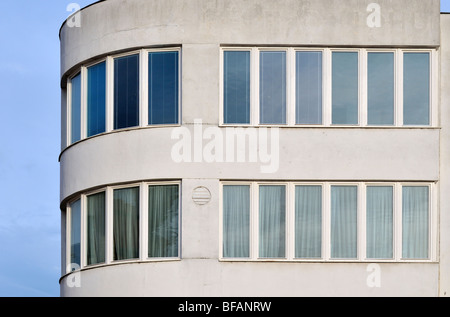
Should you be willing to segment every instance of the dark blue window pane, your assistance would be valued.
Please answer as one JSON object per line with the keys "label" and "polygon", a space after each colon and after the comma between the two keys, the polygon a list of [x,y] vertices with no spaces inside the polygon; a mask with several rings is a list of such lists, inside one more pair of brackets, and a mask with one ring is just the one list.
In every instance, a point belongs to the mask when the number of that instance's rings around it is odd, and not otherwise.
{"label": "dark blue window pane", "polygon": [[224,54],[224,124],[250,124],[250,52],[246,51],[226,51]]}
{"label": "dark blue window pane", "polygon": [[286,53],[278,51],[267,51],[260,53],[260,123],[265,124],[286,124]]}
{"label": "dark blue window pane", "polygon": [[368,53],[368,125],[394,125],[394,53],[377,53]]}
{"label": "dark blue window pane", "polygon": [[149,55],[149,77],[148,81],[149,85],[149,98],[148,121],[149,124],[178,124],[179,94],[179,89],[178,52],[151,52]]}
{"label": "dark blue window pane", "polygon": [[71,143],[79,141],[81,137],[81,74],[79,74],[71,79]]}
{"label": "dark blue window pane", "polygon": [[429,53],[404,53],[404,73],[403,77],[404,87],[404,92],[403,119],[405,125],[428,125],[430,122],[429,112],[430,106],[430,58]]}
{"label": "dark blue window pane", "polygon": [[358,53],[354,52],[333,52],[332,57],[332,124],[358,124]]}
{"label": "dark blue window pane", "polygon": [[139,54],[117,58],[114,61],[114,129],[118,129],[136,126],[139,126]]}
{"label": "dark blue window pane", "polygon": [[322,52],[296,52],[296,124],[322,124]]}
{"label": "dark blue window pane", "polygon": [[88,68],[87,74],[88,78],[87,105],[87,137],[105,132],[105,113],[106,91],[106,63],[103,62]]}

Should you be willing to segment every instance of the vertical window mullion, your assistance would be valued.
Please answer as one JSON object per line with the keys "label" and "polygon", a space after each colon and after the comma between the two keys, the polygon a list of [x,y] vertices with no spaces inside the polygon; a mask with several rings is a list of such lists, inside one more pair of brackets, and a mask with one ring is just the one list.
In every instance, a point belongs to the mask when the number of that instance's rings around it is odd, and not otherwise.
{"label": "vertical window mullion", "polygon": [[149,210],[148,191],[148,184],[144,183],[141,183],[139,189],[140,193],[139,202],[139,224],[140,232],[139,236],[140,254],[140,260],[146,260],[148,257],[148,234],[149,230],[148,225]]}
{"label": "vertical window mullion", "polygon": [[106,213],[105,215],[106,229],[105,236],[106,244],[106,248],[105,261],[107,265],[113,262],[113,190],[111,187],[107,187],[105,191],[106,198],[105,203],[105,208]]}
{"label": "vertical window mullion", "polygon": [[324,56],[323,57],[323,72],[322,76],[323,80],[323,114],[322,114],[324,126],[332,126],[332,53],[330,49],[325,49],[323,52]]}
{"label": "vertical window mullion", "polygon": [[286,88],[286,118],[287,116],[286,123],[290,126],[294,126],[295,124],[296,110],[295,112],[296,97],[295,93],[296,91],[295,87],[296,79],[296,68],[295,70],[296,65],[295,56],[296,52],[293,48],[289,48],[286,52],[287,56],[286,57],[286,65],[287,69],[286,73],[287,77]]}
{"label": "vertical window mullion", "polygon": [[139,71],[140,83],[139,92],[140,90],[139,97],[139,126],[144,127],[148,125],[148,107],[149,101],[148,103],[149,94],[148,83],[149,77],[148,79],[149,74],[148,69],[148,56],[149,52],[146,50],[141,50],[139,54]]}
{"label": "vertical window mullion", "polygon": [[368,53],[366,49],[360,49],[359,70],[360,68],[359,75],[359,122],[362,127],[368,126]]}

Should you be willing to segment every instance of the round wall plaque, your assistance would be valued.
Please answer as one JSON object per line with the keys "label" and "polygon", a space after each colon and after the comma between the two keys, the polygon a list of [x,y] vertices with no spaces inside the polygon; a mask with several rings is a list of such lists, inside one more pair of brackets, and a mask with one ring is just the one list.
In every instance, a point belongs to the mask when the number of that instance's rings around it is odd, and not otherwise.
{"label": "round wall plaque", "polygon": [[211,199],[211,194],[209,190],[205,187],[201,186],[194,188],[192,198],[194,202],[198,205],[204,205],[208,203]]}

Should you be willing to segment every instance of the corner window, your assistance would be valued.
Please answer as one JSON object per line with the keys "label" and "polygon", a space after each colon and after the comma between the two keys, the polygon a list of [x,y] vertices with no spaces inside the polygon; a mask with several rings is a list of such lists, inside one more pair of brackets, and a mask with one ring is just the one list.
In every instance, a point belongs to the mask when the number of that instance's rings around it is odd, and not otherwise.
{"label": "corner window", "polygon": [[71,96],[70,103],[71,107],[70,116],[71,120],[70,121],[70,137],[71,143],[75,143],[81,139],[81,73],[78,74],[70,80],[71,86]]}
{"label": "corner window", "polygon": [[102,192],[88,196],[87,197],[87,265],[92,265],[106,262],[105,261],[105,239],[106,237],[105,232],[106,228],[105,201],[105,192]]}
{"label": "corner window", "polygon": [[87,137],[88,137],[102,133],[106,131],[106,62],[102,62],[87,68]]}
{"label": "corner window", "polygon": [[70,240],[70,268],[72,269],[81,266],[81,201],[80,199],[70,204],[70,237],[69,242]]}

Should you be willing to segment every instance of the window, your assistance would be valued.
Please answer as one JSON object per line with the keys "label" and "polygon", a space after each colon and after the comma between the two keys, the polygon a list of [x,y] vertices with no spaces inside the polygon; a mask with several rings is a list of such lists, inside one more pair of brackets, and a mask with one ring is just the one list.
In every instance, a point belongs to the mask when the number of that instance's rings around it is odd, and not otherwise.
{"label": "window", "polygon": [[136,126],[139,126],[139,54],[115,58],[114,61],[114,129],[118,129]]}
{"label": "window", "polygon": [[250,51],[224,51],[224,71],[223,86],[224,94],[223,98],[224,110],[224,124],[250,124]]}
{"label": "window", "polygon": [[386,52],[369,52],[368,55],[368,107],[368,125],[394,125],[395,86],[394,53]]}
{"label": "window", "polygon": [[71,79],[71,100],[70,104],[71,106],[71,112],[70,131],[71,143],[75,143],[81,139],[81,73],[80,73]]}
{"label": "window", "polygon": [[67,251],[67,274],[74,269],[80,269],[90,266],[107,265],[120,261],[149,261],[178,260],[180,255],[179,249],[180,243],[180,182],[174,181],[157,183],[151,182],[102,188],[95,192],[83,194],[76,200],[67,205],[66,229]]}
{"label": "window", "polygon": [[139,258],[139,187],[115,189],[114,191],[113,214],[114,227],[113,225],[114,247],[114,260],[119,260]]}
{"label": "window", "polygon": [[80,199],[70,204],[70,241],[70,265],[71,269],[81,266],[81,201]]}
{"label": "window", "polygon": [[286,124],[286,52],[282,51],[260,51],[260,124]]}
{"label": "window", "polygon": [[87,137],[99,134],[105,132],[106,128],[106,62],[102,62],[87,68]]}
{"label": "window", "polygon": [[405,125],[428,125],[430,122],[430,53],[404,53],[403,58],[404,67],[403,82],[403,96],[404,100],[403,109],[403,119]]}
{"label": "window", "polygon": [[242,47],[244,48],[223,48],[222,52],[221,107],[222,111],[220,121],[224,125],[274,125],[292,127],[329,127],[333,126],[352,127],[378,127],[382,128],[431,126],[436,123],[434,119],[437,109],[434,105],[432,83],[438,75],[434,72],[436,50],[381,49],[369,48],[295,48]]}
{"label": "window", "polygon": [[332,52],[332,124],[349,125],[358,125],[358,120],[359,90],[358,85],[359,79],[358,70],[358,52]]}
{"label": "window", "polygon": [[106,227],[105,208],[105,192],[102,192],[87,196],[87,265],[92,265],[106,262],[105,261],[105,231]]}
{"label": "window", "polygon": [[150,52],[148,55],[148,93],[149,97],[148,104],[148,124],[177,124],[178,122],[179,89],[178,60],[178,51],[167,51],[163,52]]}
{"label": "window", "polygon": [[322,85],[322,52],[306,51],[296,51],[296,124],[322,124]]}
{"label": "window", "polygon": [[391,262],[414,261],[435,261],[433,249],[436,244],[436,223],[432,222],[431,194],[432,184],[376,183],[339,183],[329,182],[317,183],[223,182],[222,187],[221,224],[222,239],[221,244],[221,259],[237,261],[263,261],[267,260],[280,261],[384,261]]}

